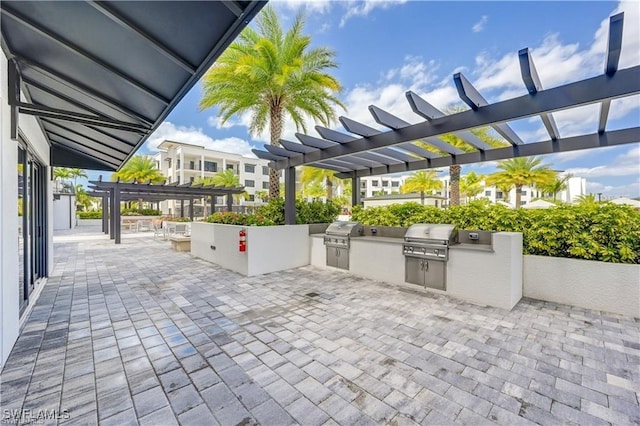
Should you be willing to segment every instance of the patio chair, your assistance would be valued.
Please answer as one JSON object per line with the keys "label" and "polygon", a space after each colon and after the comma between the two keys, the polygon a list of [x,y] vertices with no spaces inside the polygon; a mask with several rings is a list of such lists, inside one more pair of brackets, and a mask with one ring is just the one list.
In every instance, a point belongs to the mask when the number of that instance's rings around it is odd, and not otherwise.
{"label": "patio chair", "polygon": [[187,236],[188,234],[188,224],[186,223],[177,223],[173,232],[174,235],[178,235]]}
{"label": "patio chair", "polygon": [[151,229],[151,221],[149,220],[139,220],[137,223],[137,230],[138,232],[143,231],[150,231]]}
{"label": "patio chair", "polygon": [[162,220],[154,220],[153,222],[152,220],[152,225],[154,233],[154,240],[158,235],[162,235],[164,238],[164,230],[162,226]]}

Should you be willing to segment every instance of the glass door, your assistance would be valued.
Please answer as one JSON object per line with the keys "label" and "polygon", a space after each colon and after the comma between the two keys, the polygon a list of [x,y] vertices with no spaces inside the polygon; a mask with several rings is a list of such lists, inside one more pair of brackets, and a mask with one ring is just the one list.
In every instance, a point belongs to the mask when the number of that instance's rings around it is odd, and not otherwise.
{"label": "glass door", "polygon": [[23,141],[18,147],[18,228],[19,280],[19,307],[21,316],[29,302],[29,297],[39,279],[47,275],[47,227],[46,223],[47,205],[46,191],[47,179],[46,168],[29,152],[25,143]]}

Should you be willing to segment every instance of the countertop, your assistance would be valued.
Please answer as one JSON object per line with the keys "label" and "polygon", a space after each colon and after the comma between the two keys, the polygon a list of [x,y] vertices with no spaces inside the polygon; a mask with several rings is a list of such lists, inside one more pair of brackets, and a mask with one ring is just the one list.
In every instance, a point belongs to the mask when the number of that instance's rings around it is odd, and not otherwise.
{"label": "countertop", "polygon": [[[402,238],[385,237],[373,236],[363,236],[359,237],[353,237],[350,242],[376,242],[388,244],[396,244],[400,245],[404,242]],[[462,243],[449,246],[450,249],[455,250],[467,250],[485,252],[494,252],[492,246],[466,243]],[[315,238],[323,238],[325,234],[324,233],[320,234],[311,234],[310,237]]]}

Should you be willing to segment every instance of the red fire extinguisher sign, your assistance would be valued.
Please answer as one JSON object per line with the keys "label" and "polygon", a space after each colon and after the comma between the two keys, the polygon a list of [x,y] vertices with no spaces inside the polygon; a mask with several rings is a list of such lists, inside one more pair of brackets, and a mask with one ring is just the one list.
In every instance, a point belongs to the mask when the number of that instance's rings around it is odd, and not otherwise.
{"label": "red fire extinguisher sign", "polygon": [[239,231],[239,252],[246,252],[247,246],[246,237],[246,233],[245,229],[243,229]]}

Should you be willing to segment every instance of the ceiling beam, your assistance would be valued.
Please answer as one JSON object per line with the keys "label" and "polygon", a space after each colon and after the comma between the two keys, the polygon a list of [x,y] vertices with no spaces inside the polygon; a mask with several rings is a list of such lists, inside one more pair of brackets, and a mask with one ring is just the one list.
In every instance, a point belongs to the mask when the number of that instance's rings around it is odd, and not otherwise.
{"label": "ceiling beam", "polygon": [[103,2],[94,1],[90,1],[86,3],[93,7],[99,12],[109,19],[123,28],[136,34],[148,45],[184,70],[191,74],[196,73],[196,67],[194,66],[176,52],[172,50],[134,24],[114,9]]}
{"label": "ceiling beam", "polygon": [[[619,62],[622,46],[622,41],[624,17],[624,12],[610,17],[609,25],[609,31],[606,62],[605,65],[605,74],[610,76],[615,74],[618,69]],[[605,131],[610,109],[611,100],[606,100],[601,103],[599,118],[598,131],[603,132]]]}

